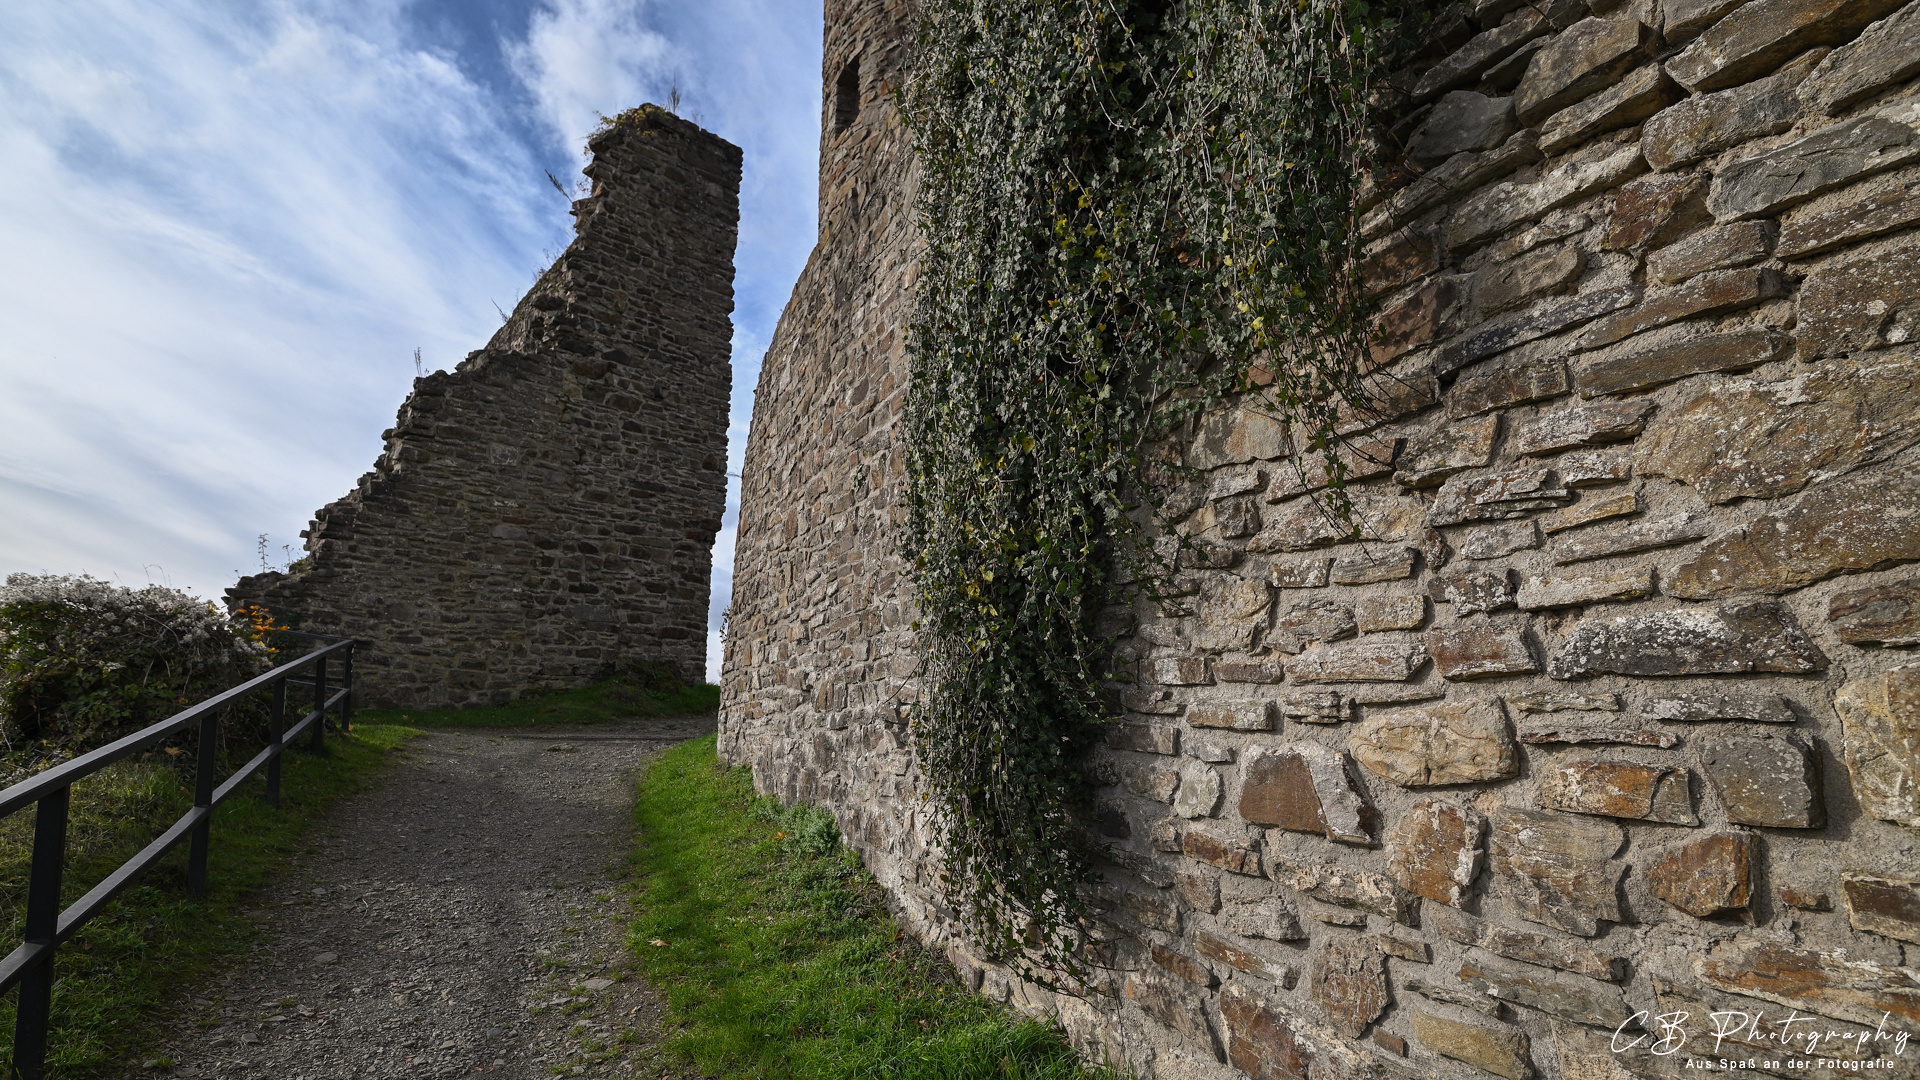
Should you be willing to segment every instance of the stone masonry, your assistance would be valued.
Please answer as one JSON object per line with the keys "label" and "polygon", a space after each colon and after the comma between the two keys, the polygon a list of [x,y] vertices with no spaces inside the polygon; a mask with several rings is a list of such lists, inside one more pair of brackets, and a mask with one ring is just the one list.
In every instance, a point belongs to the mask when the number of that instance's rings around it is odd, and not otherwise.
{"label": "stone masonry", "polygon": [[1279,1080],[1622,1080],[1696,1075],[1702,1058],[1781,1078],[1920,1077],[1920,487],[1920,0],[1469,0],[1444,11],[1419,62],[1397,76],[1401,161],[1364,185],[1365,284],[1382,303],[1372,361],[1376,408],[1350,416],[1351,474],[1365,538],[1351,542],[1315,501],[1322,480],[1280,426],[1231,402],[1186,435],[1185,597],[1119,612],[1123,713],[1096,759],[1099,823],[1113,847],[1095,951],[1108,967],[1085,998],[1057,997],[972,954],[940,900],[902,708],[914,698],[913,612],[889,532],[898,521],[901,334],[913,280],[912,159],[888,93],[900,81],[906,8],[883,0],[828,0],[820,241],[763,367],[748,456],[721,720],[722,756],[751,766],[761,790],[830,806],[913,929],[947,948],[964,977],[990,996],[1058,1016],[1081,1047],[1150,1077]]}
{"label": "stone masonry", "polygon": [[738,148],[652,105],[625,113],[590,139],[592,193],[573,204],[577,236],[485,347],[454,369],[417,379],[376,464],[346,497],[320,510],[306,533],[307,568],[244,578],[227,593],[229,605],[260,603],[297,629],[362,637],[371,646],[355,660],[360,705],[422,708],[492,704],[538,692],[581,685],[606,665],[625,658],[669,663],[690,681],[703,679],[712,544],[724,509],[733,271],[741,161]]}

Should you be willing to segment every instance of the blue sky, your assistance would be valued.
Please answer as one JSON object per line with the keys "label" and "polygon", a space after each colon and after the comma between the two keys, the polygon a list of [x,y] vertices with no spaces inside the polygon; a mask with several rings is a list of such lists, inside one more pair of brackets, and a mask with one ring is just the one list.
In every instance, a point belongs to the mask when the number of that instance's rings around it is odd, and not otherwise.
{"label": "blue sky", "polygon": [[[681,90],[681,112],[745,149],[729,471],[738,474],[760,357],[815,237],[821,16],[818,0],[417,0],[198,0],[28,0],[0,6],[0,351],[0,571],[87,573],[133,585],[160,582],[210,597],[259,564],[255,537],[264,532],[276,566],[316,508],[344,494],[373,460],[413,377],[416,346],[429,369],[450,367],[484,342],[571,233],[566,201],[545,177],[578,178],[585,136],[599,116]],[[737,481],[715,557],[714,612],[729,597]]]}

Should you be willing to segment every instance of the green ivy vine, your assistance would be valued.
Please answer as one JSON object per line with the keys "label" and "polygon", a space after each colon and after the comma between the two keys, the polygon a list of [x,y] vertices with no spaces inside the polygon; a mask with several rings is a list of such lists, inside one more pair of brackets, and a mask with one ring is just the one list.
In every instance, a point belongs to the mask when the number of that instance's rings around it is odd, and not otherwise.
{"label": "green ivy vine", "polygon": [[942,842],[944,888],[977,944],[1034,977],[1077,980],[1087,972],[1081,947],[1099,847],[1086,826],[1090,787],[1082,757],[1109,720],[1102,697],[1113,641],[1097,632],[1099,609],[1157,589],[1173,569],[1151,543],[1160,491],[1179,478],[1179,463],[1154,452],[1198,413],[1231,396],[1285,418],[1304,454],[1322,456],[1333,480],[1333,512],[1346,513],[1335,425],[1342,404],[1362,404],[1368,312],[1352,274],[1359,239],[1354,208],[1372,97],[1402,19],[1353,0],[921,0],[915,71],[900,99],[922,168],[918,210],[924,247],[910,330],[911,380],[904,411],[907,507],[904,541],[917,587],[924,683],[911,728]]}

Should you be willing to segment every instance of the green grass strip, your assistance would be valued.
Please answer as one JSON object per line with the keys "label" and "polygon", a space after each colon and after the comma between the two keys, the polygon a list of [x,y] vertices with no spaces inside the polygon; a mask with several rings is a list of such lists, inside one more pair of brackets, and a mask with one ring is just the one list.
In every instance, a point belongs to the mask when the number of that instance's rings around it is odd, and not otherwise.
{"label": "green grass strip", "polygon": [[[211,831],[208,901],[195,903],[186,893],[184,842],[56,952],[49,1073],[54,1077],[122,1076],[130,1058],[136,1065],[158,1040],[161,1009],[176,1015],[183,993],[241,954],[258,938],[259,929],[241,914],[250,894],[289,871],[288,862],[302,833],[332,801],[365,787],[417,729],[355,722],[352,737],[330,736],[322,758],[291,749],[284,757],[280,808],[264,803],[264,779],[256,778],[215,811]],[[193,804],[192,778],[161,760],[123,761],[74,785],[62,903],[70,903],[159,834]],[[20,942],[34,817],[30,807],[0,821],[0,924],[9,928],[0,953]],[[10,1074],[17,994],[0,1001],[0,1074]]]}
{"label": "green grass strip", "polygon": [[655,761],[638,786],[635,865],[640,891],[629,944],[645,977],[666,994],[671,1020],[680,1026],[663,1049],[724,1080],[916,1080],[1031,1080],[1112,1074],[1085,1068],[1059,1031],[963,990],[944,959],[916,945],[888,916],[878,885],[841,841],[832,815],[813,806],[786,808],[754,795],[748,770],[718,765],[712,736],[679,745]]}
{"label": "green grass strip", "polygon": [[719,687],[709,684],[663,691],[636,686],[625,680],[613,679],[572,690],[510,702],[499,706],[435,710],[356,710],[356,717],[370,723],[401,724],[418,727],[526,727],[553,724],[592,724],[634,719],[713,713],[718,707]]}

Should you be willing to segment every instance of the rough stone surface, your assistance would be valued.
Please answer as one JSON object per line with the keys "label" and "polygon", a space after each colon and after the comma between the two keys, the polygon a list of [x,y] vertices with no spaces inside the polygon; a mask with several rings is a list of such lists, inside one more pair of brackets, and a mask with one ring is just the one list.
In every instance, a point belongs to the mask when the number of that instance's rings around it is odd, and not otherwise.
{"label": "rough stone surface", "polygon": [[1684,825],[1699,824],[1692,809],[1688,771],[1681,767],[1605,761],[1576,761],[1559,764],[1544,774],[1538,796],[1542,808],[1613,817],[1637,819]]}
{"label": "rough stone surface", "polygon": [[1482,315],[1491,315],[1514,308],[1541,296],[1571,291],[1585,266],[1585,254],[1576,247],[1569,246],[1534,252],[1514,261],[1490,263],[1474,280],[1475,304]]}
{"label": "rough stone surface", "polygon": [[1492,363],[1464,372],[1453,386],[1450,396],[1449,415],[1460,417],[1479,415],[1501,407],[1557,397],[1571,390],[1564,363],[1556,359],[1546,362]]}
{"label": "rough stone surface", "polygon": [[1709,179],[1697,173],[1646,177],[1624,185],[1614,194],[1602,247],[1607,250],[1637,250],[1666,243],[1702,223],[1708,216],[1705,199]]}
{"label": "rough stone surface", "polygon": [[1300,1044],[1287,1021],[1287,1014],[1276,1009],[1242,986],[1231,984],[1221,994],[1220,1007],[1227,1038],[1227,1058],[1234,1067],[1254,1080],[1307,1080],[1311,1057]]}
{"label": "rough stone surface", "polygon": [[1617,891],[1626,867],[1611,861],[1625,843],[1625,831],[1617,825],[1594,818],[1578,818],[1554,812],[1506,808],[1493,816],[1490,849],[1491,864],[1500,889],[1522,917],[1586,937],[1598,936],[1600,921],[1621,922]]}
{"label": "rough stone surface", "polygon": [[1566,450],[1629,440],[1641,432],[1653,410],[1653,403],[1643,400],[1608,400],[1575,404],[1544,415],[1518,428],[1508,440],[1508,452],[1531,456],[1552,455]]}
{"label": "rough stone surface", "polygon": [[1842,878],[1842,889],[1847,901],[1849,921],[1854,928],[1920,945],[1920,881],[1851,874]]}
{"label": "rough stone surface", "polygon": [[1353,586],[1401,580],[1414,576],[1418,552],[1407,548],[1371,547],[1358,553],[1338,559],[1333,564],[1331,575],[1334,584]]}
{"label": "rough stone surface", "polygon": [[1518,731],[1517,740],[1526,745],[1581,744],[1612,744],[1672,748],[1680,741],[1677,736],[1661,731],[1631,728],[1623,725],[1594,722],[1569,721],[1561,723],[1545,724],[1537,723],[1524,726]]}
{"label": "rough stone surface", "polygon": [[1617,83],[1625,74],[1650,58],[1659,38],[1652,28],[1633,18],[1607,19],[1588,17],[1559,34],[1533,56],[1513,100],[1519,122],[1532,126],[1552,113]]}
{"label": "rough stone surface", "polygon": [[1622,711],[1622,704],[1618,694],[1587,694],[1558,690],[1542,690],[1507,696],[1506,700],[1511,708],[1526,714],[1556,713],[1568,711],[1594,711],[1617,712]]}
{"label": "rough stone surface", "polygon": [[1637,522],[1611,529],[1587,531],[1561,539],[1555,544],[1554,561],[1561,565],[1612,556],[1636,553],[1695,541],[1707,536],[1711,528],[1706,520],[1692,515],[1681,515]]}
{"label": "rough stone surface", "polygon": [[[1781,222],[1776,251],[1782,259],[1800,259],[1920,223],[1920,177],[1910,168],[1876,182],[1855,185],[1789,213]],[[1746,222],[1730,228],[1763,226],[1761,222]]]}
{"label": "rough stone surface", "polygon": [[1417,162],[1436,163],[1458,153],[1493,150],[1504,142],[1517,128],[1511,98],[1492,98],[1469,91],[1460,90],[1447,93],[1438,100],[1423,122],[1410,137],[1407,148],[1408,156]]}
{"label": "rough stone surface", "polygon": [[1648,275],[1662,283],[1676,284],[1705,272],[1748,265],[1766,258],[1773,253],[1779,229],[1770,221],[1743,221],[1704,230],[1652,253],[1647,258]]}
{"label": "rough stone surface", "polygon": [[1532,520],[1496,524],[1472,530],[1459,544],[1458,551],[1463,557],[1476,560],[1498,559],[1522,551],[1540,547],[1541,539],[1538,527]]}
{"label": "rough stone surface", "polygon": [[1407,891],[1434,902],[1459,907],[1463,905],[1484,858],[1485,817],[1474,809],[1435,799],[1420,800],[1403,814],[1386,840],[1390,871],[1395,881]]}
{"label": "rough stone surface", "polygon": [[1125,984],[1125,995],[1147,1014],[1191,1041],[1212,1050],[1217,1042],[1201,996],[1189,986],[1157,974],[1142,971],[1128,974]]}
{"label": "rough stone surface", "polygon": [[1562,533],[1568,530],[1606,520],[1638,514],[1643,508],[1638,491],[1625,491],[1584,497],[1574,504],[1549,513],[1540,520],[1540,527],[1550,535]]}
{"label": "rough stone surface", "polygon": [[1792,709],[1780,695],[1745,691],[1726,691],[1716,693],[1686,694],[1658,697],[1645,702],[1644,711],[1648,717],[1664,721],[1687,723],[1734,720],[1756,722],[1793,724],[1797,719]]}
{"label": "rough stone surface", "polygon": [[1515,606],[1515,597],[1510,570],[1499,569],[1467,571],[1450,574],[1435,579],[1433,586],[1435,602],[1451,604],[1457,617]]}
{"label": "rough stone surface", "polygon": [[1412,90],[1415,100],[1429,100],[1449,90],[1474,82],[1485,71],[1518,49],[1551,29],[1539,12],[1528,9],[1516,17],[1477,35],[1459,49],[1442,60],[1421,77]]}
{"label": "rough stone surface", "polygon": [[1365,598],[1358,603],[1355,610],[1358,629],[1363,633],[1417,629],[1426,620],[1426,598],[1417,595],[1377,596]]}
{"label": "rough stone surface", "polygon": [[1181,765],[1179,772],[1179,786],[1172,799],[1174,812],[1185,818],[1198,818],[1211,816],[1219,804],[1223,788],[1220,773],[1203,762],[1190,761]]}
{"label": "rough stone surface", "polygon": [[1370,940],[1342,935],[1334,938],[1326,944],[1316,962],[1311,975],[1312,994],[1335,1029],[1349,1038],[1357,1038],[1390,1004],[1381,952]]}
{"label": "rough stone surface", "polygon": [[1613,1031],[1626,1024],[1631,1013],[1618,989],[1589,979],[1572,978],[1534,966],[1506,963],[1470,955],[1458,970],[1458,978],[1469,989],[1492,997],[1574,1021]]}
{"label": "rough stone surface", "polygon": [[1636,144],[1584,159],[1578,158],[1545,173],[1531,183],[1501,182],[1468,199],[1449,217],[1446,236],[1449,248],[1467,249],[1491,239],[1515,225],[1582,198],[1609,189],[1645,170],[1646,164]]}
{"label": "rough stone surface", "polygon": [[1668,594],[1687,599],[1703,599],[1741,593],[1781,594],[1838,574],[1879,568],[1920,558],[1920,483],[1897,474],[1850,477],[1813,488],[1797,497],[1788,506],[1708,539],[1691,559],[1674,568],[1663,584]]}
{"label": "rough stone surface", "polygon": [[626,659],[665,663],[690,682],[704,681],[711,549],[724,509],[735,241],[742,151],[663,110],[649,106],[591,139],[593,193],[574,205],[576,238],[519,303],[493,339],[454,369],[417,379],[371,472],[345,497],[318,511],[306,533],[307,569],[242,578],[226,595],[230,607],[259,604],[296,630],[360,637],[367,644],[356,655],[356,702],[362,706],[436,708],[488,704],[586,684],[603,667]]}
{"label": "rough stone surface", "polygon": [[1465,945],[1475,946],[1505,958],[1576,973],[1601,982],[1617,982],[1626,966],[1623,958],[1600,952],[1568,938],[1515,928],[1453,910],[1425,908],[1423,923],[1440,936]]}
{"label": "rough stone surface", "polygon": [[1426,513],[1430,525],[1443,526],[1473,521],[1511,519],[1525,516],[1536,511],[1565,505],[1574,498],[1567,490],[1556,485],[1552,471],[1530,464],[1522,464],[1492,473],[1457,477],[1444,484]]}
{"label": "rough stone surface", "polygon": [[1835,696],[1834,706],[1843,724],[1844,758],[1850,774],[1854,793],[1866,815],[1920,828],[1920,667],[1906,666],[1883,674],[1846,683]]}
{"label": "rough stone surface", "polygon": [[1920,238],[1908,236],[1883,249],[1859,251],[1818,267],[1803,284],[1799,299],[1800,323],[1798,328],[1801,356],[1808,358],[1858,352],[1920,340],[1920,297],[1904,286],[1920,275]]}
{"label": "rough stone surface", "polygon": [[1519,346],[1562,332],[1633,304],[1640,294],[1632,287],[1621,287],[1561,298],[1501,317],[1440,348],[1433,356],[1432,366],[1436,372],[1447,374]]}
{"label": "rough stone surface", "polygon": [[1877,117],[1867,117],[1815,133],[1773,151],[1734,164],[1715,174],[1707,205],[1717,221],[1725,222],[1775,213],[1844,184],[1920,159],[1920,135],[1909,125]]}
{"label": "rough stone surface", "polygon": [[1845,43],[1874,21],[1900,7],[1904,0],[1757,0],[1736,9],[1710,26],[1682,53],[1666,63],[1668,73],[1697,93],[1742,84],[1771,70],[1810,47]]}
{"label": "rough stone surface", "polygon": [[1419,908],[1419,900],[1388,877],[1374,872],[1329,864],[1310,864],[1275,854],[1267,862],[1269,873],[1275,883],[1328,904],[1370,912],[1403,924],[1412,925]]}
{"label": "rough stone surface", "polygon": [[1374,335],[1370,345],[1370,357],[1376,365],[1384,364],[1405,353],[1428,343],[1441,334],[1446,313],[1457,299],[1456,287],[1452,279],[1440,278],[1384,309],[1376,319]]}
{"label": "rough stone surface", "polygon": [[1750,899],[1751,857],[1751,835],[1740,833],[1719,833],[1699,839],[1670,850],[1650,865],[1645,872],[1649,887],[1656,897],[1691,915],[1704,918],[1747,907]]}
{"label": "rough stone surface", "polygon": [[1777,75],[1748,84],[1683,100],[1655,115],[1642,126],[1642,147],[1646,159],[1655,170],[1666,171],[1687,166],[1755,138],[1780,134],[1791,129],[1802,108],[1796,93],[1796,80],[1787,75]]}
{"label": "rough stone surface", "polygon": [[1686,327],[1676,327],[1684,333],[1672,335],[1645,335],[1577,362],[1573,374],[1574,387],[1587,397],[1646,389],[1699,373],[1743,371],[1785,357],[1795,344],[1792,337],[1770,329],[1751,329],[1693,335],[1685,334]]}
{"label": "rough stone surface", "polygon": [[1302,742],[1277,750],[1256,749],[1246,761],[1237,812],[1246,821],[1292,831],[1320,833],[1330,840],[1371,847],[1373,812],[1351,785],[1347,755],[1315,744]]}
{"label": "rough stone surface", "polygon": [[1833,51],[1815,67],[1800,90],[1801,98],[1830,116],[1888,87],[1920,74],[1920,10],[1909,5],[1868,28],[1857,39]]}
{"label": "rough stone surface", "polygon": [[1879,362],[1839,362],[1781,382],[1733,380],[1705,389],[1663,413],[1636,445],[1636,468],[1643,475],[1665,476],[1691,484],[1708,503],[1723,503],[1739,497],[1774,498],[1798,492],[1809,484],[1884,458],[1920,441],[1920,357],[1906,356]]}
{"label": "rough stone surface", "polygon": [[1425,663],[1426,657],[1420,646],[1394,643],[1355,643],[1357,644],[1317,646],[1288,661],[1286,667],[1288,680],[1298,683],[1345,682],[1402,682],[1408,680]]}
{"label": "rough stone surface", "polygon": [[1585,100],[1564,108],[1540,124],[1540,146],[1544,153],[1555,154],[1606,133],[1642,122],[1687,95],[1657,64],[1634,70],[1614,86]]}
{"label": "rough stone surface", "polygon": [[1529,1056],[1530,1041],[1525,1033],[1513,1028],[1467,1023],[1415,1009],[1411,1015],[1412,1028],[1418,1043],[1426,1049],[1509,1080],[1530,1080],[1535,1075]]}
{"label": "rough stone surface", "polygon": [[1743,601],[1712,608],[1681,608],[1649,614],[1584,619],[1550,660],[1546,673],[1558,680],[1601,674],[1660,677],[1758,672],[1808,673],[1825,667],[1826,657],[1809,639],[1788,610],[1771,601]]}
{"label": "rough stone surface", "polygon": [[1584,349],[1601,348],[1642,332],[1694,317],[1725,314],[1790,295],[1791,287],[1787,279],[1775,270],[1762,267],[1723,271],[1698,277],[1676,290],[1647,296],[1638,308],[1600,320],[1578,337],[1575,345]]}
{"label": "rough stone surface", "polygon": [[1483,700],[1468,704],[1443,704],[1386,712],[1364,720],[1354,728],[1350,744],[1352,757],[1368,770],[1403,787],[1428,787],[1501,779],[1517,773],[1517,752],[1505,718],[1496,700]]}
{"label": "rough stone surface", "polygon": [[1358,271],[1364,292],[1371,298],[1382,295],[1437,270],[1440,264],[1438,248],[1429,234],[1417,233],[1394,238],[1373,251],[1362,261]]}
{"label": "rough stone surface", "polygon": [[1246,701],[1217,701],[1191,707],[1187,714],[1187,722],[1194,727],[1215,728],[1236,731],[1269,731],[1275,728],[1274,703],[1260,700]]}
{"label": "rough stone surface", "polygon": [[1737,943],[1737,948],[1694,960],[1694,976],[1714,987],[1865,1026],[1870,1031],[1884,1030],[1879,1025],[1890,1021],[1909,1025],[1920,1021],[1920,978],[1909,968],[1889,967],[1849,958],[1843,953],[1830,953],[1773,942],[1748,940]]}
{"label": "rough stone surface", "polygon": [[1703,740],[1700,753],[1702,767],[1711,781],[1731,823],[1777,828],[1814,829],[1826,824],[1818,760],[1812,749],[1795,735],[1727,736]]}
{"label": "rough stone surface", "polygon": [[1399,483],[1413,487],[1427,487],[1439,484],[1449,477],[1466,470],[1483,467],[1489,463],[1500,423],[1498,415],[1456,422],[1437,429],[1429,436],[1408,449],[1395,476]]}
{"label": "rough stone surface", "polygon": [[1449,680],[1458,681],[1535,673],[1541,670],[1522,632],[1483,625],[1436,628],[1426,634],[1427,649],[1441,675]]}

